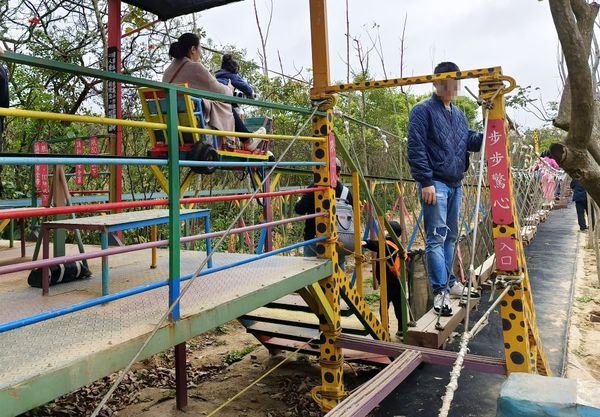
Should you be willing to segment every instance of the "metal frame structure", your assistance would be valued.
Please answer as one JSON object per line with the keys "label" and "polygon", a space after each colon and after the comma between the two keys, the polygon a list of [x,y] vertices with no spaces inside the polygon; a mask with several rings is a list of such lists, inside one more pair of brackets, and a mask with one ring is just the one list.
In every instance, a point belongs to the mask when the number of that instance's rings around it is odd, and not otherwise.
{"label": "metal frame structure", "polygon": [[[59,164],[148,165],[167,166],[169,195],[167,200],[136,202],[121,202],[39,209],[12,210],[0,213],[3,219],[75,213],[132,207],[168,206],[170,215],[168,224],[169,240],[145,244],[147,248],[169,245],[169,271],[168,280],[101,297],[73,306],[1,325],[0,332],[5,332],[161,287],[168,286],[168,304],[173,307],[167,328],[169,345],[163,345],[158,351],[175,346],[175,356],[177,407],[184,408],[187,402],[185,343],[187,339],[213,327],[224,320],[228,321],[284,295],[312,284],[318,279],[331,274],[331,267],[319,268],[318,275],[307,273],[308,282],[293,276],[280,278],[287,283],[277,290],[266,287],[248,299],[239,299],[243,306],[242,310],[225,305],[224,310],[200,327],[196,326],[190,330],[188,324],[182,321],[179,302],[181,282],[193,277],[180,275],[180,251],[182,241],[180,227],[180,206],[182,202],[193,203],[239,200],[249,199],[250,195],[242,195],[180,199],[180,167],[209,166],[232,168],[266,168],[275,166],[273,162],[235,162],[179,161],[178,141],[170,141],[167,160],[138,158],[110,157],[67,158],[48,156],[0,156],[0,164],[11,165]],[[194,97],[205,97],[231,102],[247,103],[269,108],[276,108],[307,114],[325,114],[310,109],[224,96],[169,84],[150,81],[7,52],[0,58],[19,64],[29,65],[94,77],[114,82],[122,82],[138,86],[160,88],[166,91],[167,103],[167,118],[164,124],[99,117],[59,114],[16,109],[0,109],[1,115],[36,119],[91,123],[112,126],[131,126],[141,128],[166,128],[168,137],[177,137],[179,131],[201,134],[224,134],[219,131],[178,126],[177,109],[177,93],[187,94]],[[14,390],[0,392],[3,405],[7,397],[18,398],[17,404],[10,400],[11,408],[2,409],[2,413],[10,413],[12,409],[24,411],[104,375],[106,366],[99,366],[94,360],[94,372],[87,372],[84,380],[75,375],[59,384],[50,383],[47,378],[41,378],[47,387],[42,395],[34,395],[30,389],[33,385],[24,384],[15,397]],[[328,237],[318,237],[311,240],[257,255],[244,260],[202,271],[200,275],[238,266],[305,246],[325,241]],[[122,247],[98,252],[38,261],[44,267],[61,262],[107,256],[111,253],[127,252],[134,248]],[[329,143],[326,137],[308,137],[284,135],[259,135],[272,140],[292,140],[305,141],[326,149]],[[330,193],[330,188],[317,187],[309,190],[258,193],[257,197],[268,199],[275,196],[309,192]],[[320,157],[320,161],[280,162],[279,166],[291,166],[326,167],[328,159]],[[114,358],[110,364],[110,373],[126,364],[125,351],[120,350],[120,359]],[[286,222],[268,221],[260,225],[241,228],[240,232],[272,227]],[[187,329],[188,336],[172,338],[179,327]],[[189,241],[212,238],[213,233],[191,237]],[[323,310],[331,323],[332,312],[326,305]],[[318,291],[313,288],[310,292],[322,301]],[[328,213],[317,213],[313,218],[320,218]],[[303,216],[295,220],[300,221],[312,216]],[[24,265],[12,265],[8,268],[20,267]],[[136,345],[140,341],[131,341]]]}
{"label": "metal frame structure", "polygon": [[[501,260],[496,275],[506,280],[522,280],[521,286],[513,291],[501,308],[507,372],[521,371],[547,374],[549,370],[537,330],[512,185],[504,108],[504,95],[514,87],[514,80],[503,75],[500,67],[350,84],[330,85],[326,0],[310,0],[311,38],[314,81],[311,98],[319,111],[222,95],[169,84],[145,80],[119,74],[120,58],[120,20],[120,0],[109,0],[109,66],[113,73],[6,52],[0,58],[11,62],[94,77],[109,81],[110,117],[66,115],[15,109],[0,109],[0,115],[110,125],[114,135],[113,158],[69,158],[0,156],[0,164],[97,164],[112,165],[111,203],[77,207],[61,207],[37,210],[16,210],[10,213],[0,213],[0,219],[31,217],[47,214],[59,214],[169,205],[169,239],[130,247],[109,249],[96,253],[38,261],[44,267],[66,260],[87,259],[169,244],[169,280],[90,300],[82,304],[1,325],[1,333],[167,285],[169,307],[179,299],[181,282],[192,277],[180,275],[181,242],[215,237],[211,234],[181,238],[181,203],[243,200],[245,196],[181,199],[180,168],[193,166],[240,167],[266,168],[275,165],[269,162],[204,162],[179,160],[179,143],[175,140],[168,142],[168,160],[120,157],[121,127],[126,126],[150,129],[165,129],[168,137],[175,138],[182,132],[225,135],[232,133],[178,125],[177,96],[179,94],[313,115],[313,136],[258,135],[271,140],[301,140],[311,144],[311,161],[283,163],[279,166],[309,166],[313,169],[315,204],[316,238],[203,272],[212,273],[314,243],[319,257],[328,261],[315,271],[287,278],[273,289],[265,288],[238,302],[222,306],[202,317],[182,318],[178,302],[171,313],[169,326],[159,330],[158,339],[143,353],[143,357],[175,346],[177,407],[182,409],[187,403],[185,343],[187,339],[292,291],[300,291],[318,317],[321,339],[319,344],[322,384],[312,390],[313,397],[324,410],[331,410],[347,396],[343,381],[344,356],[342,349],[348,341],[341,336],[341,296],[371,335],[382,342],[390,339],[385,319],[382,324],[369,309],[362,295],[362,277],[358,273],[356,286],[341,270],[338,259],[334,188],[337,180],[334,161],[337,153],[346,160],[352,171],[356,199],[359,186],[369,191],[367,181],[333,133],[335,93],[429,83],[437,80],[475,78],[479,79],[481,98],[494,101],[486,138],[489,144],[487,155],[488,165],[503,159],[502,172],[488,171],[490,184],[496,184],[499,175],[504,175],[503,194],[492,194],[493,233],[497,258]],[[124,366],[134,350],[141,345],[141,340],[133,340],[110,353],[117,356],[109,365],[97,361],[107,360],[106,355],[52,373],[51,378],[41,378],[18,391],[26,405],[36,405],[83,384],[94,380]],[[121,202],[119,166],[126,165],[166,166],[168,199],[142,202]],[[119,107],[121,83],[165,90],[167,103],[166,123],[121,120]],[[380,207],[372,200],[373,218],[379,218],[380,234],[391,228]],[[243,231],[274,227],[277,223],[265,212],[265,224],[238,229]],[[267,199],[276,196],[267,181],[264,192],[256,195]],[[10,401],[11,392],[0,390],[0,400]],[[507,250],[503,245],[513,250],[509,263],[502,262]],[[0,267],[0,274],[15,270],[24,266]],[[421,353],[410,360],[411,366],[428,355]],[[406,268],[402,261],[401,282],[406,284]],[[48,388],[48,381],[66,380]],[[271,249],[267,234],[264,244],[267,251]],[[501,365],[496,362],[487,366],[498,370]],[[25,411],[23,403],[11,409]],[[355,204],[355,218],[360,218]],[[42,390],[45,396],[35,396]]]}
{"label": "metal frame structure", "polygon": [[[518,219],[516,215],[511,176],[504,104],[504,95],[515,87],[515,81],[510,77],[503,75],[500,67],[487,68],[386,80],[366,81],[352,84],[330,85],[327,21],[327,0],[310,0],[313,87],[311,93],[311,100],[325,102],[322,108],[328,111],[327,116],[315,118],[313,122],[314,135],[330,135],[333,122],[333,112],[329,110],[335,106],[335,93],[431,83],[438,80],[475,78],[479,80],[481,97],[485,100],[492,100],[493,107],[489,114],[490,126],[485,134],[487,141],[495,141],[491,149],[486,147],[488,163],[498,160],[497,151],[505,162],[503,174],[506,200],[495,200],[493,192],[491,204],[494,219],[493,234],[495,241],[495,252],[500,265],[505,254],[502,250],[508,243],[513,251],[510,270],[499,266],[496,273],[514,281],[523,275],[523,283],[520,289],[509,292],[509,299],[502,302],[504,348],[508,372],[535,372],[546,375],[550,372],[537,329]],[[322,397],[320,403],[326,411],[341,397],[344,390],[342,377],[343,361],[339,361],[341,350],[335,342],[340,335],[339,329],[325,325],[321,328],[326,340],[321,346],[322,385],[327,395]],[[350,285],[344,285],[348,278],[335,275],[325,283],[335,313],[340,310],[338,293],[341,287],[341,296]],[[314,168],[315,182],[321,185],[332,185],[326,170]],[[332,258],[335,265],[337,255],[332,246],[323,245],[319,255]],[[504,207],[508,204],[510,216],[506,216],[500,221],[497,214],[500,204]],[[326,157],[327,153],[316,153],[320,149],[316,146],[313,150],[313,159],[317,161],[319,156]],[[501,139],[489,139],[493,129],[501,131]],[[495,175],[490,168],[488,172],[490,184],[494,184]],[[335,145],[328,148],[329,158],[335,157]],[[328,231],[329,224],[323,220],[322,232]],[[387,340],[387,328],[386,333],[377,335],[380,340]],[[332,197],[324,196],[320,199],[329,203]],[[327,355],[331,355],[331,361],[322,357]]]}

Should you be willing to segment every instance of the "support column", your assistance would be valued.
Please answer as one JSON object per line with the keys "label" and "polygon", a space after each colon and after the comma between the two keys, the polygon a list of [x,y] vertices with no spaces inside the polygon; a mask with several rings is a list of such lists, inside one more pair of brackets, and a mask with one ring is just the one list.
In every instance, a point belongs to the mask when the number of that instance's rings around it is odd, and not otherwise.
{"label": "support column", "polygon": [[[178,138],[177,94],[175,90],[169,89],[167,93],[168,110],[167,121],[167,131],[169,151],[168,153],[169,219],[169,305],[173,304],[180,294],[180,211],[180,176],[179,153],[179,141],[171,138]],[[186,343],[186,342],[174,346],[174,353],[176,377],[176,405],[179,410],[183,410],[187,405]],[[170,320],[175,321],[180,320],[180,309],[178,303],[171,313]]]}
{"label": "support column", "polygon": [[[121,73],[121,0],[108,0],[108,44],[107,71]],[[108,102],[107,115],[110,118],[122,119],[122,96],[121,83],[114,81],[107,81],[108,96],[107,99]],[[110,202],[121,202],[122,190],[122,166],[118,165],[113,165],[109,168],[111,173],[110,180]],[[108,126],[108,132],[110,139],[111,153],[116,156],[122,156],[122,126]]]}
{"label": "support column", "polygon": [[[272,197],[264,197],[263,200],[263,217],[265,222],[270,222],[273,220]],[[273,227],[269,227],[265,229],[266,236],[264,245],[263,252],[269,252],[273,250]],[[263,188],[263,192],[267,193],[271,191],[271,181],[269,177],[265,182]],[[264,178],[266,174],[266,170],[262,168],[262,173],[261,177]]]}
{"label": "support column", "polygon": [[332,132],[333,126],[333,110],[335,98],[322,92],[329,84],[329,69],[326,0],[310,0],[311,36],[313,71],[313,87],[311,93],[311,100],[325,100],[318,110],[326,111],[326,116],[317,116],[313,118],[313,132],[315,136],[325,136],[329,138],[329,143],[314,143],[312,147],[312,160],[316,162],[326,162],[326,166],[314,168],[314,184],[318,187],[323,186],[330,187],[325,191],[315,193],[315,209],[316,213],[325,212],[329,215],[315,219],[317,237],[326,236],[330,239],[316,245],[318,257],[331,259],[333,274],[319,282],[333,311],[334,323],[328,324],[323,313],[319,315],[321,335],[320,346],[320,358],[322,385],[313,389],[313,395],[323,410],[329,410],[338,404],[345,395],[343,380],[343,367],[344,361],[342,349],[335,344],[337,339],[341,334],[340,303],[340,290],[345,276],[339,265],[336,245],[337,239],[337,224],[335,214],[335,178],[331,178],[336,172],[330,168],[335,165],[335,139]]}
{"label": "support column", "polygon": [[[486,157],[490,190],[494,245],[496,260],[496,275],[506,281],[522,279],[522,283],[510,291],[501,303],[500,311],[502,320],[505,358],[508,373],[516,372],[537,373],[549,376],[550,370],[538,331],[521,234],[520,223],[517,212],[511,171],[510,148],[504,104],[504,94],[509,91],[498,76],[480,77],[480,96],[485,100],[492,99],[495,95],[489,115],[485,136],[486,146]],[[504,88],[496,93],[499,87]]]}

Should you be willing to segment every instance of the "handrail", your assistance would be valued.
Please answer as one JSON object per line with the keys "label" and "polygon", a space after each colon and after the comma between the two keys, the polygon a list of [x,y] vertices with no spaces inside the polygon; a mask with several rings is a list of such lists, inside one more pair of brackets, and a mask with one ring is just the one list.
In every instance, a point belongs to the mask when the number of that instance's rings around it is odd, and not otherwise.
{"label": "handrail", "polygon": [[[0,153],[0,164],[5,165],[98,165],[127,165],[150,166],[168,166],[168,160],[164,159],[125,157],[91,157],[83,156],[73,157],[33,156],[5,156]],[[275,166],[276,162],[261,161],[259,162],[246,162],[242,161],[238,162],[228,161],[205,161],[179,160],[179,166],[184,167],[216,167],[225,168],[248,167],[270,167]],[[325,166],[325,162],[299,161],[281,161],[276,166]]]}
{"label": "handrail", "polygon": [[[312,109],[287,105],[283,104],[250,99],[226,95],[180,86],[173,84],[149,80],[122,74],[84,67],[72,64],[59,62],[7,51],[0,55],[0,59],[9,62],[17,64],[22,64],[57,71],[92,77],[105,80],[114,81],[146,87],[174,90],[191,96],[232,103],[242,104],[279,110],[295,112],[303,114],[313,114]],[[315,114],[321,116],[326,116],[325,112],[316,112]]]}
{"label": "handrail", "polygon": [[[54,120],[70,122],[90,123],[108,125],[117,125],[121,126],[145,128],[160,130],[167,130],[167,124],[163,123],[121,119],[115,119],[98,116],[79,115],[59,113],[27,110],[12,108],[0,108],[0,116],[8,116],[48,120]],[[218,136],[231,136],[243,138],[261,138],[273,140],[291,140],[295,138],[302,141],[319,142],[323,142],[327,141],[324,137],[283,135],[246,133],[240,132],[234,132],[184,126],[178,126],[178,131],[183,132],[206,134]]]}
{"label": "handrail", "polygon": [[[33,260],[31,261],[0,266],[0,276],[17,272],[30,270],[63,264],[69,262],[74,262],[121,254],[143,250],[168,246],[169,239],[147,242],[124,246],[119,246],[103,250],[72,255],[67,255],[53,258]],[[285,224],[303,221],[326,216],[326,213],[315,213],[281,220],[257,224],[243,227],[235,228],[230,231],[231,234],[236,234],[263,229],[269,227],[275,227]],[[180,238],[180,243],[188,243],[220,237],[226,232],[222,231],[217,231],[188,236]]]}
{"label": "handrail", "polygon": [[[165,206],[169,204],[169,200],[165,199],[158,199],[156,200],[128,201],[120,202],[91,204],[72,206],[65,206],[45,208],[10,209],[0,210],[0,220],[31,217],[59,215],[66,214],[87,213],[119,209]],[[219,202],[241,200],[246,200],[250,198],[250,194],[235,194],[233,195],[197,197],[180,198],[179,204],[203,204],[213,202]],[[287,195],[301,194],[319,192],[327,190],[327,187],[316,187],[312,188],[307,188],[261,193],[257,193],[255,197],[260,198],[277,197]]]}
{"label": "handrail", "polygon": [[[106,295],[76,304],[10,322],[0,324],[0,334],[12,330],[23,327],[68,314],[120,299],[135,295],[168,285],[171,280],[167,280],[133,288],[118,293]],[[228,264],[210,268],[202,271],[197,275],[204,276],[276,255],[301,247],[318,243],[327,240],[327,237],[319,237],[260,254],[255,256]],[[188,274],[178,278],[178,280],[183,282],[192,278],[193,274]]]}

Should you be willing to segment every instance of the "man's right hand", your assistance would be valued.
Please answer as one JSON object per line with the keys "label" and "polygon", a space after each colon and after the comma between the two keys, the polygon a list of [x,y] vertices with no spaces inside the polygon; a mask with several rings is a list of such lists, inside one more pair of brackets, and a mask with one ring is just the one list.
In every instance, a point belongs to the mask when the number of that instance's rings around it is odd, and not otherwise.
{"label": "man's right hand", "polygon": [[433,186],[423,187],[422,190],[422,197],[423,201],[427,204],[434,205],[436,204],[436,193],[435,186],[431,185]]}

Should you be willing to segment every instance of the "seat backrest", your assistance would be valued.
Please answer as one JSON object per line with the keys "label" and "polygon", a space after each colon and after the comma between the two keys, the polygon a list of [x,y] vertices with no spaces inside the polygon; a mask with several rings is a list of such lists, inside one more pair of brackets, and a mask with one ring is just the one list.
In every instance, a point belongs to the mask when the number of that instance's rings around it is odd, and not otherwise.
{"label": "seat backrest", "polygon": [[[138,90],[140,96],[144,118],[147,122],[166,123],[167,117],[167,102],[165,90],[145,87]],[[196,128],[204,128],[205,126],[202,110],[202,104],[201,99],[195,98],[181,93],[177,93],[177,109],[179,126],[184,126]],[[168,138],[166,129],[155,129],[149,128],[148,132],[150,136],[151,143],[153,147],[157,144],[164,144],[168,143]],[[199,133],[179,132],[179,140],[180,146],[187,143],[193,143],[202,139],[202,135]],[[180,85],[187,87],[187,84]]]}
{"label": "seat backrest", "polygon": [[250,131],[254,131],[261,127],[265,127],[267,133],[273,133],[273,120],[269,117],[249,117],[244,120],[245,125]]}

